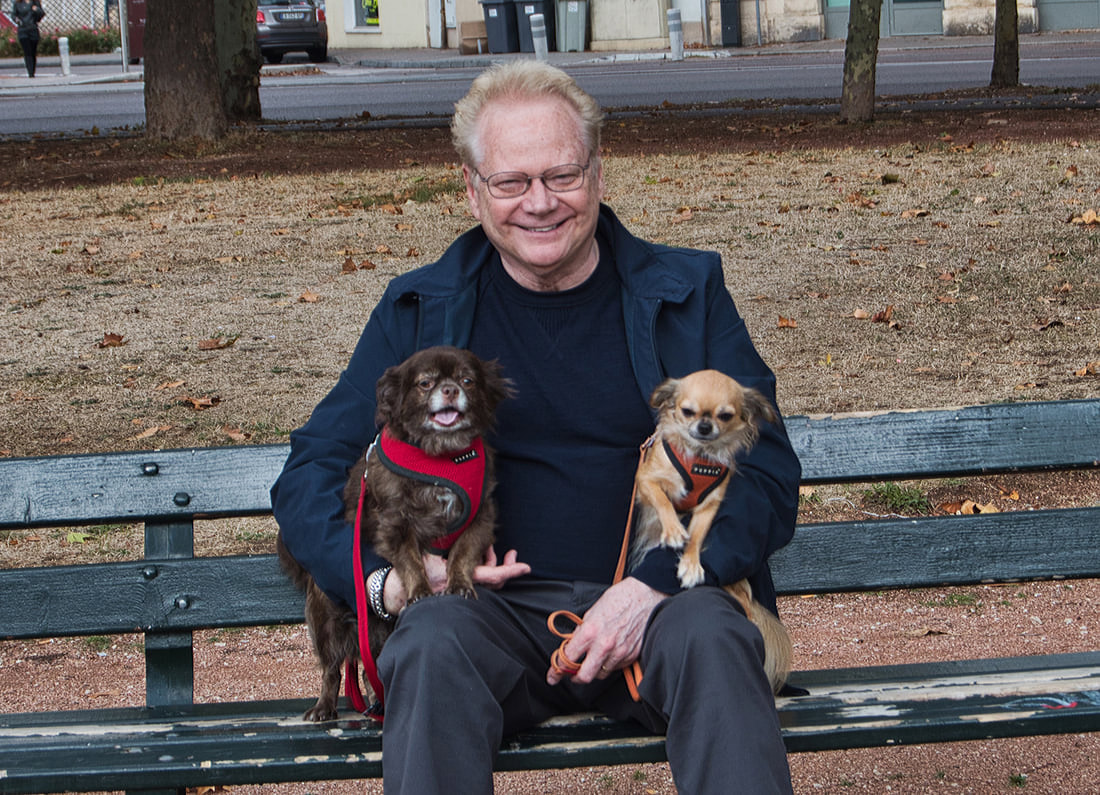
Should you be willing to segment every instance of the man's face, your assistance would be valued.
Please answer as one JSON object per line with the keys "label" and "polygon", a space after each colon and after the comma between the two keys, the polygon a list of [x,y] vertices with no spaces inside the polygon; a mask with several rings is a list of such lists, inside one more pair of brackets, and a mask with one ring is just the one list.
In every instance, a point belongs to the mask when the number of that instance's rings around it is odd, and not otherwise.
{"label": "man's face", "polygon": [[[484,107],[479,122],[484,153],[475,173],[469,165],[464,167],[469,207],[500,254],[506,271],[523,286],[539,290],[560,290],[575,286],[590,275],[598,258],[594,235],[604,185],[599,159],[591,159],[582,140],[578,117],[565,102],[553,98],[508,103],[495,102]],[[590,163],[580,187],[563,193],[548,190],[542,180],[532,180],[525,194],[511,198],[493,197],[479,175],[486,178],[499,172],[521,172],[531,177],[560,165],[575,164],[583,166]]]}

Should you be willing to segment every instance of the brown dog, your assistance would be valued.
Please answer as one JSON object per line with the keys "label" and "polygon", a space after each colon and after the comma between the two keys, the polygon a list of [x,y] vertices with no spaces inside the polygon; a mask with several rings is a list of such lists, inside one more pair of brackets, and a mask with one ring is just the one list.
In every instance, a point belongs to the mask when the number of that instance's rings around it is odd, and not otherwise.
{"label": "brown dog", "polygon": [[[717,371],[704,369],[679,379],[668,379],[656,388],[649,402],[659,413],[657,428],[635,478],[638,517],[631,558],[636,564],[650,548],[660,545],[682,550],[677,574],[684,588],[702,584],[705,575],[699,558],[707,535],[736,468],[735,455],[754,446],[761,422],[776,422],[775,410],[762,394]],[[754,600],[749,582],[745,579],[725,587],[760,630],[765,642],[765,668],[775,693],[780,691],[789,672],[792,654],[791,640],[776,616]],[[680,516],[690,516],[686,528]]]}
{"label": "brown dog", "polygon": [[[422,557],[430,552],[447,555],[445,593],[475,598],[473,572],[493,542],[495,507],[490,497],[494,486],[492,451],[481,440],[492,424],[496,405],[512,392],[497,363],[483,361],[468,351],[444,346],[418,351],[401,364],[387,369],[377,384],[376,423],[383,431],[350,472],[344,495],[346,519],[353,525],[360,516],[362,538],[391,563],[406,590],[408,604],[433,593]],[[335,718],[342,671],[347,660],[359,661],[356,616],[352,610],[332,602],[288,551],[280,536],[276,544],[280,559],[289,576],[306,591],[306,618],[322,670],[322,689],[317,703],[304,714],[307,720],[321,721]],[[371,654],[376,657],[394,626],[372,615],[369,622]]]}

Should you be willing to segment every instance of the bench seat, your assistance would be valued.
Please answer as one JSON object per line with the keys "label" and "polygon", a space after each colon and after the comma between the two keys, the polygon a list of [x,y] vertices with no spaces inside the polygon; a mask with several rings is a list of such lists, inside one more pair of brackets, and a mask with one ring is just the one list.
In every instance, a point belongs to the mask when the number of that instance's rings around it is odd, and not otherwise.
{"label": "bench seat", "polygon": [[[381,773],[381,735],[378,725],[351,712],[321,725],[300,720],[312,700],[193,704],[195,630],[302,623],[303,599],[281,573],[274,555],[194,557],[194,523],[214,518],[271,514],[268,492],[288,452],[284,444],[0,460],[0,530],[81,526],[118,522],[144,524],[144,558],[132,561],[0,570],[0,640],[144,633],[146,706],[86,711],[0,714],[0,794],[122,789],[174,793],[185,787],[378,777]],[[791,752],[1100,731],[1100,650],[1082,653],[796,671],[790,681],[810,694],[778,699],[780,721]],[[1100,577],[1100,505],[967,516],[925,516],[800,524],[792,543],[772,556],[772,569],[779,594],[791,595]],[[786,420],[807,484],[865,483],[1023,472],[1065,471],[1100,468],[1100,399],[832,417],[791,417]],[[652,762],[664,760],[664,739],[594,714],[558,718],[504,741],[497,769],[509,770]]]}

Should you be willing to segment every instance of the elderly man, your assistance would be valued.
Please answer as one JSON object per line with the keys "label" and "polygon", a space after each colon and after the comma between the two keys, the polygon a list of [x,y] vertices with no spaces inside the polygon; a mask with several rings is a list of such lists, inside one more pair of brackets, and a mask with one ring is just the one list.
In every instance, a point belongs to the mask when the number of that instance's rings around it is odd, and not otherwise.
{"label": "elderly man", "polygon": [[[682,793],[790,792],[789,772],[758,631],[719,586],[748,577],[759,600],[774,610],[775,594],[766,560],[793,536],[800,468],[781,423],[765,425],[758,443],[740,463],[702,554],[706,584],[684,591],[677,580],[675,550],[654,549],[622,580],[612,583],[628,515],[638,447],[655,425],[646,399],[661,380],[705,368],[720,370],[775,400],[774,376],[758,356],[725,286],[718,254],[649,244],[631,235],[602,201],[604,185],[600,151],[601,111],[563,71],[529,59],[487,70],[456,106],[451,135],[462,162],[469,208],[480,224],[456,240],[437,262],[393,280],[372,314],[345,373],[305,426],[292,434],[292,452],[272,495],[286,545],[332,599],[355,605],[351,528],[342,520],[341,491],[347,470],[374,436],[374,385],[383,371],[422,347],[449,343],[499,361],[517,393],[501,405],[491,443],[497,451],[498,544],[477,572],[479,599],[440,595],[406,604],[398,575],[368,577],[385,612],[399,618],[377,664],[386,695],[383,765],[387,793],[490,793],[494,756],[506,735],[561,713],[595,709],[666,734],[668,759]],[[563,651],[581,666],[570,674],[547,662],[560,641],[546,628],[547,615],[562,608],[584,617]],[[622,673],[637,660],[644,670],[639,702],[631,698]],[[442,588],[442,561],[427,555],[435,582]],[[375,557],[366,569],[387,566]]]}

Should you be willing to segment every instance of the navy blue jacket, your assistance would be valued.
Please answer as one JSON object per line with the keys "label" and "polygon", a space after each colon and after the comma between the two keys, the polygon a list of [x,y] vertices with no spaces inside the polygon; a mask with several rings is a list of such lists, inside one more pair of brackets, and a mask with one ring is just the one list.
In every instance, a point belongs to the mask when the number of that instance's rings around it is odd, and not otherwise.
{"label": "navy blue jacket", "polygon": [[[333,390],[318,404],[308,422],[291,435],[291,453],[272,491],[273,509],[288,547],[328,595],[351,606],[356,602],[352,565],[352,529],[343,519],[342,490],[350,467],[374,437],[375,385],[384,370],[420,349],[439,344],[467,347],[475,312],[480,272],[496,253],[479,226],[459,237],[438,261],[392,280],[371,316],[348,365]],[[622,301],[629,354],[640,394],[645,400],[662,380],[709,368],[720,370],[775,400],[775,377],[758,355],[725,285],[720,257],[715,253],[651,244],[630,234],[607,206],[601,207],[598,231],[601,241],[608,241],[622,285]],[[800,466],[781,423],[765,425],[757,445],[741,462],[712,529],[702,559],[709,581],[728,584],[748,576],[759,600],[774,610],[775,596],[766,558],[790,541],[795,527]],[[634,575],[655,586],[668,582],[668,572],[646,576],[644,564]]]}

